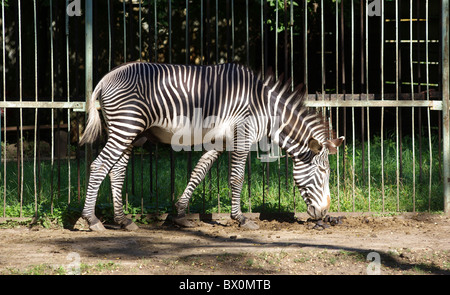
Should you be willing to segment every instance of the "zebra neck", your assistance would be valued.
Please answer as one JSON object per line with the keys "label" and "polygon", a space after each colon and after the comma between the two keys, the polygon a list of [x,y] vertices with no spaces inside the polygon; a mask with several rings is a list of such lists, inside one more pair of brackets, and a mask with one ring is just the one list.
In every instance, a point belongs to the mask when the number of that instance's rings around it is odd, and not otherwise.
{"label": "zebra neck", "polygon": [[271,139],[290,155],[297,157],[310,151],[309,148],[308,143],[311,138],[317,139],[320,143],[324,143],[326,139],[326,125],[320,114],[311,111],[307,108],[303,106],[303,101],[299,99],[295,100],[287,98],[288,99],[281,99],[274,104],[273,114],[277,114],[272,117],[271,127]]}

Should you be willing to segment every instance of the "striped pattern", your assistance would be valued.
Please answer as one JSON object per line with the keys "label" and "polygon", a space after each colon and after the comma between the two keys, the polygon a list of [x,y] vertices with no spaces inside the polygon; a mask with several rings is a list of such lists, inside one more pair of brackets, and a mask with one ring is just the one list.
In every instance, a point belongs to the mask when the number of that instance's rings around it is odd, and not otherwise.
{"label": "striped pattern", "polygon": [[148,139],[154,141],[172,144],[173,148],[202,145],[207,149],[193,170],[190,181],[176,205],[179,217],[183,217],[189,200],[198,184],[202,181],[213,163],[225,149],[231,150],[231,171],[230,182],[232,194],[232,209],[231,216],[242,224],[246,222],[240,208],[240,195],[244,177],[245,163],[252,144],[256,143],[265,136],[278,143],[294,160],[294,179],[309,207],[308,211],[314,218],[321,218],[327,201],[328,179],[329,175],[328,154],[336,149],[342,140],[327,140],[328,130],[318,114],[309,112],[302,104],[302,93],[298,91],[290,92],[288,86],[283,87],[270,76],[266,80],[262,80],[246,67],[235,64],[227,64],[212,66],[193,66],[157,64],[136,62],[123,65],[106,74],[95,88],[89,104],[89,118],[81,143],[93,142],[101,132],[101,120],[94,102],[99,99],[108,134],[108,140],[103,150],[92,164],[83,217],[91,224],[98,224],[94,211],[98,187],[109,172],[114,197],[115,219],[119,224],[130,224],[121,211],[121,189],[129,156],[133,145],[141,144]]}

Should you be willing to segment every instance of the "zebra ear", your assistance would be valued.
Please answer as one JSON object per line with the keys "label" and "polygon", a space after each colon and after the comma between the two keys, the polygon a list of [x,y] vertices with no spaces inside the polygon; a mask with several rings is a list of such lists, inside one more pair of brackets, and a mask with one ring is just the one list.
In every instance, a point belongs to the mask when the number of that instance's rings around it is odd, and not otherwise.
{"label": "zebra ear", "polygon": [[336,154],[337,152],[337,147],[339,147],[345,139],[346,138],[342,136],[340,137],[335,139],[327,140],[325,143],[325,144],[329,150],[329,154]]}
{"label": "zebra ear", "polygon": [[319,141],[313,138],[311,138],[308,143],[308,145],[311,151],[316,154],[320,153],[320,150],[321,152],[323,146],[322,145]]}

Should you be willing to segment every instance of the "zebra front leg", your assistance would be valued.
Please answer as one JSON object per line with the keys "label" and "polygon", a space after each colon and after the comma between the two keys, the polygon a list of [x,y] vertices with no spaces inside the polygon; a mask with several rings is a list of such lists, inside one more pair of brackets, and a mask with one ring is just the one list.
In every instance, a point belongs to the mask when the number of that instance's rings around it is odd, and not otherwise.
{"label": "zebra front leg", "polygon": [[206,174],[210,169],[212,165],[222,152],[212,150],[203,154],[191,174],[189,182],[183,193],[175,205],[177,212],[177,217],[173,218],[173,222],[183,227],[192,227],[195,225],[193,223],[186,219],[186,209],[193,192],[198,185],[204,178]]}
{"label": "zebra front leg", "polygon": [[250,220],[243,215],[241,210],[240,197],[244,179],[245,167],[246,160],[248,155],[248,151],[233,151],[231,155],[231,166],[232,168],[230,178],[230,183],[232,195],[231,205],[231,218],[238,221],[240,223],[240,227],[254,230],[259,229],[259,226],[254,222]]}
{"label": "zebra front leg", "polygon": [[131,231],[139,229],[139,227],[130,219],[126,218],[123,211],[122,194],[122,189],[126,173],[127,166],[131,152],[133,146],[130,146],[123,154],[119,160],[112,168],[109,174],[111,182],[111,186],[112,194],[114,205],[114,221],[125,229]]}

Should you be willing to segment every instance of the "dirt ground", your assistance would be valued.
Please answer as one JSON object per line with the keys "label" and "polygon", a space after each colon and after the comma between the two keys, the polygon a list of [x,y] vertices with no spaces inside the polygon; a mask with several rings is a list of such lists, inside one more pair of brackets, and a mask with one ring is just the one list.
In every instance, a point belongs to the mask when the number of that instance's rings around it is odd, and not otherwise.
{"label": "dirt ground", "polygon": [[244,230],[231,220],[223,220],[206,222],[198,221],[195,228],[180,228],[167,221],[155,222],[149,225],[140,224],[140,230],[129,232],[113,227],[101,233],[88,231],[80,223],[72,230],[58,228],[48,229],[37,226],[3,224],[0,229],[0,274],[67,274],[72,272],[83,274],[262,274],[364,274],[378,269],[380,274],[450,274],[450,217],[437,214],[419,214],[411,213],[392,216],[378,216],[358,214],[347,214],[343,224],[320,230],[312,229],[313,224],[306,221],[306,216],[280,220],[256,220],[261,229],[255,231]]}

